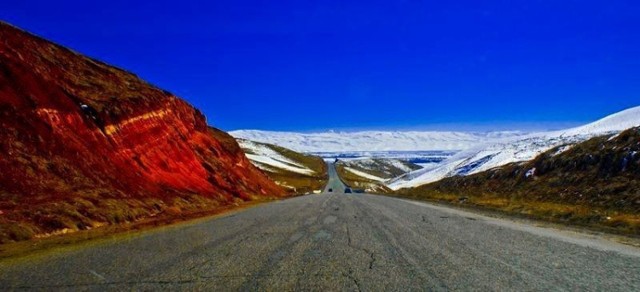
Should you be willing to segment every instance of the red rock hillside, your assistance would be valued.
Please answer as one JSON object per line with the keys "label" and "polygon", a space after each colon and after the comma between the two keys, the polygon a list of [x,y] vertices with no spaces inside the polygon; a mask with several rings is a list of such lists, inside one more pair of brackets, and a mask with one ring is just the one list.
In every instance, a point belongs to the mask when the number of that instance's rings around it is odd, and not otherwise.
{"label": "red rock hillside", "polygon": [[133,74],[89,58],[0,22],[0,242],[28,239],[34,236],[85,229],[106,224],[129,222],[150,217],[202,211],[244,200],[283,196],[283,191],[259,171],[252,166],[234,140],[224,132],[208,127],[204,116],[182,99],[146,83]]}

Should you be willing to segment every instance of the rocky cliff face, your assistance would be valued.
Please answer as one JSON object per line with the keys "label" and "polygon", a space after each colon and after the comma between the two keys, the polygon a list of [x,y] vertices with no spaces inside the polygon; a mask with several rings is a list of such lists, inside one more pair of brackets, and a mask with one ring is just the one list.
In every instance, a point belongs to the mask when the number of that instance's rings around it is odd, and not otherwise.
{"label": "rocky cliff face", "polygon": [[16,240],[42,233],[86,228],[101,224],[136,220],[161,213],[169,208],[194,211],[240,200],[281,196],[283,191],[252,165],[233,139],[225,133],[208,127],[204,116],[182,99],[146,83],[133,74],[86,57],[0,22],[0,172],[0,226],[5,228],[4,240]]}

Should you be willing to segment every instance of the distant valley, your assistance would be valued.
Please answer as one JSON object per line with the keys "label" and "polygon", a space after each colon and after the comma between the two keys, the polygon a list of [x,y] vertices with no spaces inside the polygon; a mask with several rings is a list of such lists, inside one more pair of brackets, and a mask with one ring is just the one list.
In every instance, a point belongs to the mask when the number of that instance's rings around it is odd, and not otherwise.
{"label": "distant valley", "polygon": [[532,160],[538,155],[554,147],[579,143],[590,138],[619,132],[640,125],[640,106],[614,114],[592,123],[582,126],[564,130],[530,133],[518,131],[475,133],[443,131],[380,131],[303,133],[248,130],[230,131],[231,135],[238,138],[274,144],[294,150],[329,159],[350,160],[368,158],[400,160],[422,166],[422,168],[402,175],[393,180],[387,181],[385,185],[395,190],[414,187],[434,182],[447,177],[473,174],[511,163]]}
{"label": "distant valley", "polygon": [[[634,107],[611,115],[589,124],[564,130],[534,133],[514,132],[467,133],[459,132],[386,132],[382,131],[306,133],[255,131],[233,131],[230,135],[284,146],[336,163],[336,170],[344,182],[352,188],[372,193],[379,193],[481,207],[555,221],[562,220],[629,233],[637,233],[640,229],[640,189],[636,182],[640,177],[640,141],[637,137],[640,124],[640,107]],[[334,151],[317,151],[320,149],[328,149]]]}

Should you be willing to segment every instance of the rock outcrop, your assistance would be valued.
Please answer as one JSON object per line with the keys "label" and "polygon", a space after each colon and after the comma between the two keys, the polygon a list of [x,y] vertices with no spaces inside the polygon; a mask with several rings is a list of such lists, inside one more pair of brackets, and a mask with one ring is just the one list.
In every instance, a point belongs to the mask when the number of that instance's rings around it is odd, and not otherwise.
{"label": "rock outcrop", "polygon": [[25,239],[38,234],[86,228],[97,225],[137,220],[162,213],[169,209],[183,211],[196,211],[245,200],[281,196],[285,193],[249,162],[233,138],[221,131],[208,127],[204,116],[185,101],[140,79],[133,74],[87,57],[0,22],[0,172],[0,234],[0,241]]}

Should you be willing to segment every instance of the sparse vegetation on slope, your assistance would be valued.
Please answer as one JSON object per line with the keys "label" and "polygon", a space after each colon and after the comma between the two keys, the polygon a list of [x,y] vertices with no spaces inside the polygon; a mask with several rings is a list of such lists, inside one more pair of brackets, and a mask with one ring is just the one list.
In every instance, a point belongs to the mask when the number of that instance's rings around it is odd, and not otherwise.
{"label": "sparse vegetation on slope", "polygon": [[328,178],[326,164],[322,158],[307,154],[296,152],[286,148],[270,144],[238,139],[240,143],[251,162],[264,172],[268,176],[278,184],[285,188],[289,193],[302,194],[320,191],[326,185]]}
{"label": "sparse vegetation on slope", "polygon": [[384,185],[385,181],[391,179],[420,168],[420,166],[404,161],[396,159],[380,158],[366,158],[368,159],[340,160],[336,165],[336,169],[343,182],[352,188],[367,190],[368,192],[387,193],[391,190]]}
{"label": "sparse vegetation on slope", "polygon": [[640,234],[640,128],[633,128],[614,136],[602,136],[574,145],[559,146],[540,155],[533,160],[525,163],[512,164],[466,177],[453,177],[444,179],[438,182],[411,189],[403,189],[397,192],[401,196],[419,199],[437,200],[479,206],[551,220],[604,228],[632,234]]}
{"label": "sparse vegetation on slope", "polygon": [[284,191],[250,163],[232,137],[221,131],[209,128],[202,113],[177,96],[147,83],[133,74],[84,56],[18,29],[0,21],[0,154],[0,244],[124,223],[133,223],[161,218],[177,218],[210,212],[247,201],[272,199],[285,196]]}

